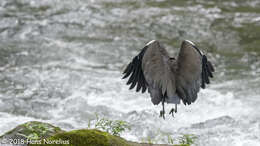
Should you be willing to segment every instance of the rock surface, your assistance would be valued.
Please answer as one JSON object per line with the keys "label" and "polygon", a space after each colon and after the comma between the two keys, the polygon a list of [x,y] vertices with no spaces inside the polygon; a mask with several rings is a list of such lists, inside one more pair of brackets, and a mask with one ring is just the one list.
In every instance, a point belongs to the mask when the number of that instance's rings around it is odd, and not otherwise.
{"label": "rock surface", "polygon": [[26,142],[28,139],[33,140],[35,140],[47,138],[53,135],[64,131],[59,128],[47,123],[39,122],[35,121],[31,121],[20,125],[1,136],[0,137],[0,142],[1,146],[14,146],[12,145],[19,146],[25,146],[27,145]]}
{"label": "rock surface", "polygon": [[140,143],[132,142],[128,141],[120,137],[112,135],[106,132],[104,132],[94,129],[84,129],[68,131],[64,131],[59,128],[47,123],[33,121],[17,126],[17,127],[1,136],[0,137],[0,145],[3,146],[58,146],[56,145],[65,146],[168,146],[170,145],[162,144],[163,145],[155,144]]}

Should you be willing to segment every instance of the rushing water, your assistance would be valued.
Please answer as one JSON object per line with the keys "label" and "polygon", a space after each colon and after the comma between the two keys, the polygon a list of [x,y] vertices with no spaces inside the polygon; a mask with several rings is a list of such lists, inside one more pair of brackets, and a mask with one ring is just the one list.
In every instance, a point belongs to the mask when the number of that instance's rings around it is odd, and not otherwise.
{"label": "rushing water", "polygon": [[[167,143],[167,138],[162,133],[176,137],[183,134],[195,134],[198,138],[196,144],[201,145],[233,145],[237,146],[260,145],[260,22],[260,0],[216,0],[212,1],[202,0],[191,1],[183,0],[147,0],[141,1],[129,0],[0,0],[0,135],[21,123],[33,120],[48,122],[68,130],[72,129],[87,128],[89,120],[95,118],[95,113],[113,120],[118,119],[130,122],[133,130],[125,132],[122,136],[128,140],[141,141],[152,139],[159,143]],[[132,57],[136,55],[145,44],[153,38],[163,43],[171,54],[176,55],[182,40],[187,39],[194,41],[209,57],[216,69],[215,77],[208,88],[200,91],[198,100],[190,106],[181,105],[175,119],[167,115],[166,120],[159,118],[159,113],[161,106],[152,105],[148,93],[142,94],[129,91],[122,78],[122,71]],[[171,105],[167,105],[167,109],[171,109]]]}

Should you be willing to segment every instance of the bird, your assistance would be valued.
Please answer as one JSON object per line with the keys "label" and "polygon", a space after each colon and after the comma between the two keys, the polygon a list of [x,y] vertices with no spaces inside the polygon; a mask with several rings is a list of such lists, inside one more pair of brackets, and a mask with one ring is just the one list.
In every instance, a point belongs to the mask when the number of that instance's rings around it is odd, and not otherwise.
{"label": "bird", "polygon": [[130,86],[129,90],[136,88],[136,92],[145,93],[147,89],[151,96],[151,101],[155,106],[162,102],[162,109],[159,116],[165,119],[165,111],[164,104],[175,104],[175,108],[172,108],[169,113],[174,117],[174,113],[177,113],[177,106],[181,101],[185,105],[189,105],[195,102],[198,96],[198,92],[200,91],[200,88],[204,89],[206,88],[206,84],[210,84],[210,78],[213,78],[213,73],[215,70],[211,62],[207,58],[207,57],[192,41],[188,40],[183,40],[177,56],[177,58],[171,57],[164,47],[160,42],[156,40],[152,40],[145,45],[138,55],[136,55],[126,67],[123,72],[122,80],[128,78],[128,79],[126,84]]}

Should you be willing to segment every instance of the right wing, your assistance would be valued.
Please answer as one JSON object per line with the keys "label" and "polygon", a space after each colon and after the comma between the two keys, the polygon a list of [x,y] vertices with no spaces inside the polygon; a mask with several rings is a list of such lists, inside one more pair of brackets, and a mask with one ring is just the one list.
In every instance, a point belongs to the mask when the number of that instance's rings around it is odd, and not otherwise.
{"label": "right wing", "polygon": [[212,64],[208,61],[206,56],[201,53],[201,51],[191,42],[186,40],[182,43],[178,58],[177,63],[178,61],[178,65],[177,74],[178,72],[177,81],[177,93],[182,100],[185,105],[187,104],[191,104],[193,102],[197,99],[197,93],[199,92],[200,88],[200,87],[204,89],[206,87],[205,84],[209,84],[210,82],[209,77],[213,77],[214,68],[213,68]]}

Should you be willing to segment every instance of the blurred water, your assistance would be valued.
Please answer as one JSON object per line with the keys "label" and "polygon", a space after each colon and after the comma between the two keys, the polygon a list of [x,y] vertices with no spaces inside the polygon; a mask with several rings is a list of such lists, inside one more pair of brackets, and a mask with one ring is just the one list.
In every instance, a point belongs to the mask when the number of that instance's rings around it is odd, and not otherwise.
{"label": "blurred water", "polygon": [[[260,109],[258,105],[260,101],[260,40],[260,2],[256,0],[230,0],[226,1],[216,0],[212,1],[202,0],[191,1],[183,0],[172,1],[168,0],[137,1],[133,0],[102,0],[96,1],[88,0],[0,0],[0,124],[0,135],[21,123],[32,120],[37,120],[49,122],[68,130],[88,127],[88,120],[95,118],[95,113],[113,119],[122,119],[132,124],[132,130],[124,133],[123,137],[130,140],[141,141],[151,138],[160,143],[167,143],[167,137],[163,137],[161,133],[175,137],[184,134],[194,134],[198,136],[197,145],[260,145]],[[145,44],[153,38],[163,43],[172,54],[176,54],[182,40],[187,39],[194,41],[199,47],[203,49],[215,65],[217,71],[211,85],[206,89],[200,91],[198,100],[190,106],[181,105],[175,118],[168,116],[165,121],[158,117],[161,106],[154,106],[150,101],[148,93],[142,94],[129,91],[121,77],[122,71],[132,57],[136,55]],[[170,104],[167,109],[171,108]]]}

